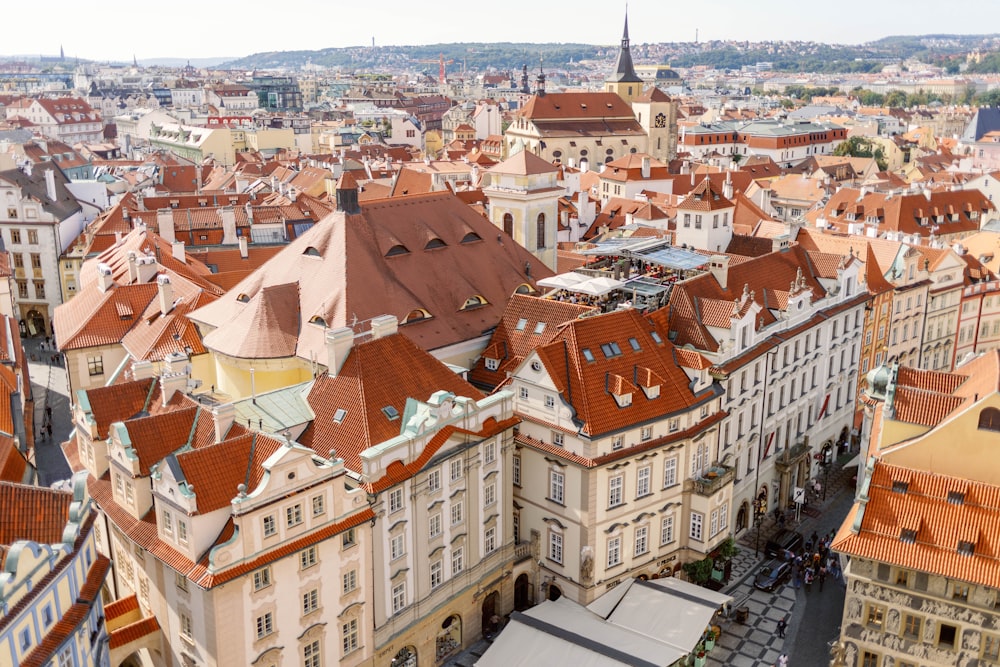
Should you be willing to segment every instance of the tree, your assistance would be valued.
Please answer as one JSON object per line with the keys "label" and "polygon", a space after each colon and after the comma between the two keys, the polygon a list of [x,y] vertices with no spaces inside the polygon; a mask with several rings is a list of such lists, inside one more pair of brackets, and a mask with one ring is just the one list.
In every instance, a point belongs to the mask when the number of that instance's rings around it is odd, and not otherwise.
{"label": "tree", "polygon": [[882,148],[875,145],[869,138],[860,136],[852,136],[837,146],[832,154],[839,156],[862,157],[874,158],[880,171],[886,171],[888,164],[884,156],[884,152]]}
{"label": "tree", "polygon": [[907,101],[907,96],[902,90],[892,90],[885,96],[884,103],[886,106],[899,108],[905,106]]}

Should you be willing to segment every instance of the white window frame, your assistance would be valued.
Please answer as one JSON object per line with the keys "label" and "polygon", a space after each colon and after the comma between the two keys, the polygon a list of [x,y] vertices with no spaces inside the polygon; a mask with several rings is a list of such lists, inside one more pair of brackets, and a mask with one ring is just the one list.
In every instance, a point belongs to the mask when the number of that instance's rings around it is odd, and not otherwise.
{"label": "white window frame", "polygon": [[614,475],[609,478],[608,493],[608,508],[616,507],[623,504],[623,496],[624,474],[620,474]]}
{"label": "white window frame", "polygon": [[451,557],[452,576],[459,574],[464,570],[464,547],[457,547],[452,550]]}
{"label": "white window frame", "polygon": [[649,552],[648,526],[643,525],[635,528],[634,547],[634,555],[637,557]]}
{"label": "white window frame", "polygon": [[675,540],[674,527],[674,515],[668,515],[661,518],[660,537],[660,545],[663,546],[670,544]]}
{"label": "white window frame", "polygon": [[608,539],[607,544],[607,566],[608,568],[616,566],[622,562],[621,545],[621,536],[616,536]]}
{"label": "white window frame", "polygon": [[704,515],[699,512],[692,511],[690,514],[689,527],[689,537],[694,540],[699,541],[703,541],[704,537]]}
{"label": "white window frame", "polygon": [[676,456],[665,458],[664,463],[664,478],[663,487],[666,488],[677,484],[677,479],[678,457]]}
{"label": "white window frame", "polygon": [[564,504],[565,494],[565,474],[560,470],[550,470],[549,479],[549,494],[548,499],[560,504]]}
{"label": "white window frame", "polygon": [[636,488],[636,497],[640,498],[651,493],[651,465],[640,467],[637,471]]}
{"label": "white window frame", "polygon": [[563,535],[558,532],[549,530],[549,543],[548,558],[554,562],[562,564],[563,560]]}
{"label": "white window frame", "polygon": [[405,546],[405,536],[401,534],[390,537],[390,560],[394,561],[406,555]]}

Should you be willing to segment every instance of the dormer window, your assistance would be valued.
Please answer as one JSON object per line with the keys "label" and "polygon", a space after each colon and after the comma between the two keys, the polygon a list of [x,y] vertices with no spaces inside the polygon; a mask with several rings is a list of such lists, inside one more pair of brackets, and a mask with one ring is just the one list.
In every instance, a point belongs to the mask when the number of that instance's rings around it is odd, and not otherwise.
{"label": "dormer window", "polygon": [[465,310],[474,308],[488,304],[485,298],[479,295],[475,295],[470,297],[466,300],[460,310]]}
{"label": "dormer window", "polygon": [[417,308],[411,311],[403,318],[402,324],[409,324],[429,319],[432,317],[430,313],[424,309]]}
{"label": "dormer window", "polygon": [[399,244],[393,246],[386,252],[385,257],[389,257],[409,254],[409,250],[404,246]]}
{"label": "dormer window", "polygon": [[447,246],[440,238],[434,238],[429,240],[425,246],[423,250],[431,250]]}
{"label": "dormer window", "polygon": [[617,405],[621,408],[629,406],[632,404],[632,394],[630,391],[629,393],[619,394],[613,394]]}
{"label": "dormer window", "polygon": [[969,541],[965,541],[959,540],[957,546],[957,553],[964,556],[972,556],[974,553],[974,543]]}
{"label": "dormer window", "polygon": [[313,257],[322,257],[319,251],[316,247],[308,246],[302,254],[306,256]]}
{"label": "dormer window", "polygon": [[310,321],[311,324],[315,324],[321,326],[325,328],[327,324],[324,318],[320,316],[316,315],[311,318]]}
{"label": "dormer window", "polygon": [[909,529],[905,528],[901,530],[900,537],[900,541],[907,544],[911,544],[915,543],[916,539],[917,531],[914,529]]}
{"label": "dormer window", "polygon": [[485,358],[485,366],[487,370],[491,371],[495,371],[499,369],[500,360],[491,358]]}
{"label": "dormer window", "polygon": [[947,495],[947,503],[955,505],[964,505],[964,500],[965,494],[960,491],[949,491]]}
{"label": "dormer window", "polygon": [[908,491],[908,482],[899,480],[892,481],[892,492],[904,494]]}

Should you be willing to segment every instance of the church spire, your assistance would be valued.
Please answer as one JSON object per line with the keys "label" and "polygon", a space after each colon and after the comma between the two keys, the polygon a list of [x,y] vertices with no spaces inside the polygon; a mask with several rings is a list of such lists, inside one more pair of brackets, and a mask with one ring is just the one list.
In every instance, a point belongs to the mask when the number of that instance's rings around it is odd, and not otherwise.
{"label": "church spire", "polygon": [[642,81],[635,72],[630,47],[630,42],[628,28],[628,17],[626,12],[623,34],[620,49],[617,60],[615,70],[608,79],[607,82],[626,83],[642,83]]}

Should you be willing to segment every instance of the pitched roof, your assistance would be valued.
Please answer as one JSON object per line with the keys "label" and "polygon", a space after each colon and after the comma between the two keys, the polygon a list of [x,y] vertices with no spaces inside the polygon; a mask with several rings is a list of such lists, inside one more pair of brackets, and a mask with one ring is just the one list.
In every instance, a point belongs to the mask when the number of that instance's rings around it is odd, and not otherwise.
{"label": "pitched roof", "polygon": [[[901,567],[995,588],[1000,584],[1000,487],[983,483],[876,461],[871,476],[867,497],[857,501],[833,542],[833,548],[840,552]],[[962,502],[955,502],[952,493],[962,493]],[[960,551],[961,542],[968,543],[964,550],[971,549],[971,553]]]}
{"label": "pitched roof", "polygon": [[[676,363],[673,353],[674,346],[658,331],[659,342],[652,334],[657,328],[635,309],[626,309],[567,322],[551,342],[535,350],[555,387],[572,408],[581,433],[593,437],[685,411],[702,399],[692,393],[688,376]],[[621,408],[614,395],[613,386],[615,376],[622,378],[621,384],[631,395],[631,404]],[[638,387],[645,372],[651,372],[660,386],[658,392],[649,396]]]}
{"label": "pitched roof", "polygon": [[[553,274],[517,243],[496,243],[497,229],[449,192],[377,200],[362,205],[360,214],[335,213],[321,221],[236,286],[226,296],[191,313],[190,319],[216,328],[206,339],[206,346],[219,345],[232,351],[264,349],[258,337],[279,335],[282,352],[288,352],[296,330],[294,353],[302,359],[326,361],[325,329],[349,325],[388,313],[396,316],[409,337],[427,350],[478,337],[498,321],[510,295],[521,285]],[[296,308],[301,320],[279,322],[280,334],[247,328],[251,322],[267,321],[278,313],[293,314]],[[275,303],[276,292],[261,293],[274,286],[284,286],[277,291],[291,298],[297,289],[294,305]],[[406,320],[413,312],[429,312],[430,318]]]}
{"label": "pitched roof", "polygon": [[0,545],[8,546],[20,540],[27,540],[45,544],[54,544],[62,542],[63,532],[69,519],[69,509],[73,499],[72,493],[27,485],[0,481],[0,507],[5,508],[0,514]]}
{"label": "pitched roof", "polygon": [[532,175],[558,172],[560,168],[526,150],[522,150],[505,160],[488,168],[489,172],[493,173],[517,175]]}

